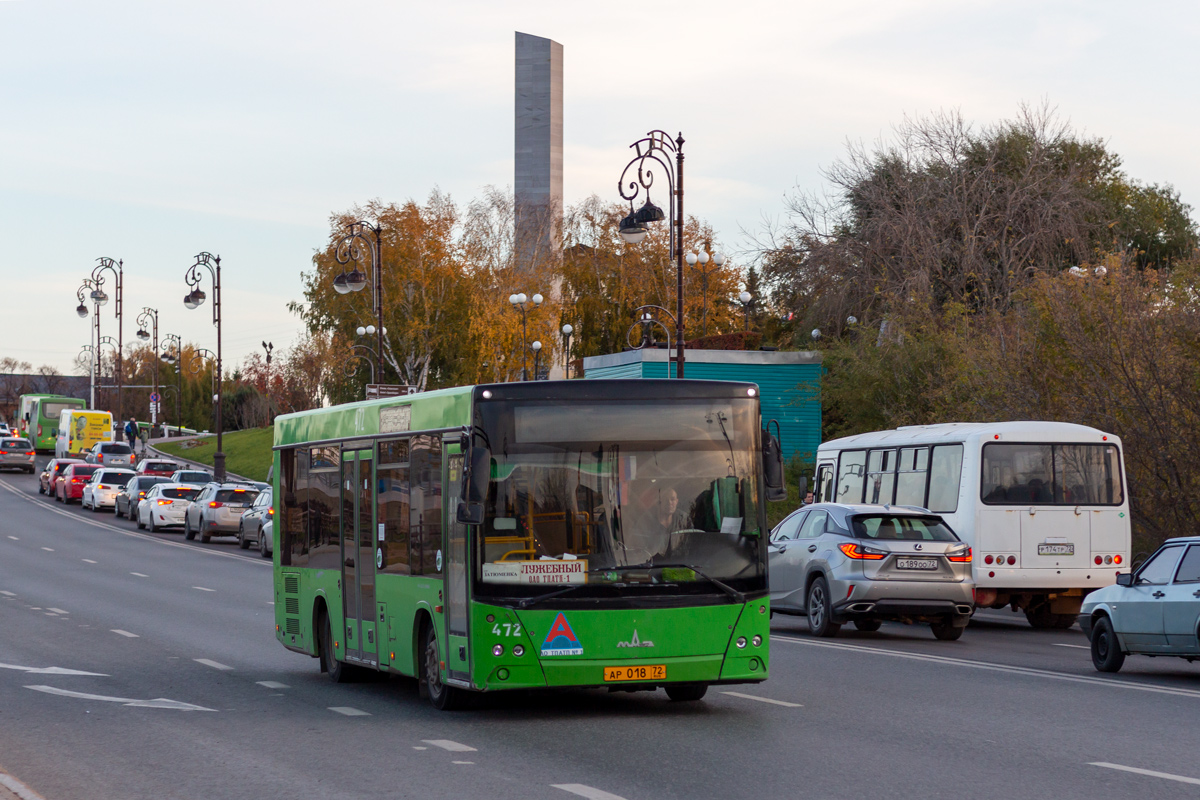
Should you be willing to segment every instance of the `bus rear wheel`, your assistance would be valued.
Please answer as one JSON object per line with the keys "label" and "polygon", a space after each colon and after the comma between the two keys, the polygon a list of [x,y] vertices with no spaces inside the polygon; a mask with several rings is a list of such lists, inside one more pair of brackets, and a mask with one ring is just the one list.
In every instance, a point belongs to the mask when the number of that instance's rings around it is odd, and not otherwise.
{"label": "bus rear wheel", "polygon": [[318,630],[318,642],[321,671],[327,673],[331,681],[336,684],[352,682],[354,675],[354,668],[338,660],[334,652],[334,642],[329,612],[322,612],[320,624]]}
{"label": "bus rear wheel", "polygon": [[1042,604],[1025,610],[1025,615],[1032,628],[1042,630],[1062,630],[1069,629],[1076,621],[1075,615],[1069,614],[1056,614],[1051,611],[1049,603]]}
{"label": "bus rear wheel", "polygon": [[701,700],[706,694],[708,688],[708,684],[676,684],[664,687],[667,695],[670,700],[674,702],[688,702]]}
{"label": "bus rear wheel", "polygon": [[421,682],[432,705],[439,710],[453,710],[463,707],[466,702],[465,693],[461,690],[445,684],[441,677],[441,661],[435,624],[431,621],[426,625]]}

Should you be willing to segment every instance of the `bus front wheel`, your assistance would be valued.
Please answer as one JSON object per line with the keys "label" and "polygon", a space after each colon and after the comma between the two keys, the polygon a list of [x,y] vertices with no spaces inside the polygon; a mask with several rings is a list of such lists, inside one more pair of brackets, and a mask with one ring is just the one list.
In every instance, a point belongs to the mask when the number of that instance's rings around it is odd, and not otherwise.
{"label": "bus front wheel", "polygon": [[435,624],[431,621],[427,624],[423,652],[423,665],[421,681],[426,694],[434,707],[440,710],[452,710],[463,707],[466,699],[464,691],[447,685],[441,679],[441,661]]}

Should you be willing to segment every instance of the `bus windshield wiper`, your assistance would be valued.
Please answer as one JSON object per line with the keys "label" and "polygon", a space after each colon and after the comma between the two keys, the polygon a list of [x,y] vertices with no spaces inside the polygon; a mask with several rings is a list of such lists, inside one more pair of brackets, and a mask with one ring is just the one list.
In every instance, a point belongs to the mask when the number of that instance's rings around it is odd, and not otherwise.
{"label": "bus windshield wiper", "polygon": [[657,564],[653,563],[647,563],[638,565],[616,566],[608,568],[593,570],[593,572],[600,573],[615,571],[630,571],[648,569],[679,568],[689,569],[701,578],[713,584],[741,604],[746,602],[745,595],[722,581],[708,575],[693,565],[680,563]]}
{"label": "bus windshield wiper", "polygon": [[572,585],[533,597],[521,600],[518,604],[518,608],[527,608],[548,599],[565,594],[588,584],[572,584]]}

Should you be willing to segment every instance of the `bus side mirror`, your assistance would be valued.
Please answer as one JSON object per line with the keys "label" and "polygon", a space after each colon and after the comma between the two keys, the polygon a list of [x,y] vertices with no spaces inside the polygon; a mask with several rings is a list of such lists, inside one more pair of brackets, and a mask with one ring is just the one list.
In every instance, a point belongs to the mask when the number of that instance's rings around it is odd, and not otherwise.
{"label": "bus side mirror", "polygon": [[[768,501],[777,501],[786,500],[787,494],[784,478],[784,471],[782,449],[778,436],[771,434],[769,429],[770,423],[762,430],[762,451],[764,482]],[[777,433],[779,430],[778,423],[772,420],[775,424]]]}
{"label": "bus side mirror", "polygon": [[486,446],[478,445],[469,449],[466,461],[466,470],[463,479],[461,500],[457,512],[457,521],[464,524],[479,524],[483,522],[484,510],[483,506],[486,499],[491,473],[491,458],[490,451]]}
{"label": "bus side mirror", "polygon": [[802,475],[799,479],[799,495],[801,499],[801,503],[802,505],[808,492],[808,478]]}

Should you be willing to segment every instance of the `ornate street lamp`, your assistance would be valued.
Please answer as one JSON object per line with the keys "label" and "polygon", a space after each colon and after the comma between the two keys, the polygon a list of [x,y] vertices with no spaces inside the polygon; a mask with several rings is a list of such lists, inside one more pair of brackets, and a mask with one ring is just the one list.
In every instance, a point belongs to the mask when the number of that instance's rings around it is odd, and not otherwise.
{"label": "ornate street lamp", "polygon": [[[664,307],[648,303],[633,310],[638,319],[627,332],[626,339],[631,349],[638,350],[654,345],[653,331],[655,327],[661,328],[666,335],[668,353],[671,348],[671,330],[668,326],[658,319],[655,312],[663,314],[675,324],[675,317]],[[634,330],[640,328],[639,342],[634,344],[631,337]]]}
{"label": "ornate street lamp", "polygon": [[97,266],[93,269],[91,277],[95,284],[91,296],[98,306],[106,305],[109,298],[103,288],[105,281],[104,272],[111,272],[115,280],[115,315],[118,321],[117,354],[115,372],[117,391],[116,416],[124,417],[123,400],[123,261],[100,256]]}
{"label": "ornate street lamp", "polygon": [[[97,399],[96,386],[100,371],[99,356],[99,351],[95,344],[100,335],[100,323],[99,302],[93,299],[95,306],[91,333],[86,351],[90,353],[90,365],[89,369],[90,387],[89,407],[93,409],[97,408]],[[82,318],[86,318],[89,312],[85,303],[85,298],[91,299],[92,294],[96,291],[96,282],[90,278],[85,278],[77,291],[77,297],[79,304],[76,309],[77,314]]]}
{"label": "ornate street lamp", "polygon": [[373,278],[373,303],[376,319],[375,332],[377,336],[375,351],[379,366],[378,378],[382,379],[384,343],[381,244],[381,227],[362,220],[346,225],[346,232],[335,244],[334,252],[336,261],[343,266],[354,263],[353,271],[347,273],[343,270],[333,281],[335,291],[341,294],[361,291],[366,287],[369,276],[358,268],[363,259],[364,248],[369,253]]}
{"label": "ornate street lamp", "polygon": [[571,350],[571,342],[574,329],[572,325],[568,324],[564,324],[561,329],[564,347],[564,370],[565,378],[569,380],[570,376],[571,360],[570,356]]}
{"label": "ornate street lamp", "polygon": [[739,300],[743,307],[745,318],[745,326],[744,330],[748,332],[749,328],[750,315],[752,306],[755,304],[756,300],[749,291],[742,291],[739,295]]}
{"label": "ornate street lamp", "polygon": [[169,365],[175,365],[177,368],[178,386],[176,394],[177,408],[176,421],[181,435],[182,427],[181,402],[183,385],[181,360],[183,351],[181,337],[175,334],[168,334],[163,337],[161,345],[163,351],[159,359]]}
{"label": "ornate street lamp", "polygon": [[527,348],[527,315],[530,307],[526,304],[531,302],[533,307],[538,307],[545,300],[540,293],[536,293],[530,297],[523,293],[515,293],[510,295],[508,299],[513,308],[521,314],[522,322],[522,381],[528,380],[526,354]]}
{"label": "ornate street lamp", "polygon": [[217,332],[216,370],[215,377],[216,389],[215,393],[217,446],[214,455],[214,477],[219,482],[225,482],[225,455],[223,451],[222,380],[222,338],[220,257],[206,252],[202,252],[196,256],[196,261],[185,274],[185,283],[192,288],[184,300],[186,308],[194,309],[202,305],[207,297],[200,287],[203,276],[202,267],[208,270],[212,283],[214,296],[213,307],[213,322]]}
{"label": "ornate street lamp", "polygon": [[[158,310],[144,306],[137,319],[137,323],[140,327],[136,334],[137,338],[142,341],[151,343],[152,353],[157,353],[158,347]],[[158,407],[161,402],[161,396],[159,392],[159,374],[158,359],[154,359],[153,378],[153,396],[159,398],[151,403],[151,425],[157,425]],[[150,330],[146,330],[149,325]]]}
{"label": "ornate street lamp", "polygon": [[[686,254],[685,260],[688,265],[694,268],[699,264],[698,270],[701,276],[702,286],[702,327],[701,336],[706,336],[707,310],[707,286],[709,276],[720,269],[725,262],[724,255],[717,253],[711,256],[701,248],[698,252],[690,252]],[[713,266],[708,268],[710,260]]]}
{"label": "ornate street lamp", "polygon": [[542,343],[538,340],[533,341],[529,347],[535,352],[535,362],[534,381],[539,380],[540,368],[540,352],[542,348]]}
{"label": "ornate street lamp", "polygon": [[[670,256],[676,261],[677,281],[676,313],[672,317],[676,325],[676,377],[684,378],[684,350],[683,260],[682,245],[684,219],[683,212],[683,149],[684,139],[680,133],[674,141],[663,130],[654,130],[630,146],[637,153],[624,169],[618,182],[619,195],[630,203],[631,214],[622,220],[619,233],[626,242],[636,243],[644,237],[648,224],[668,219],[670,226]],[[654,181],[655,169],[661,169],[666,176],[669,199],[669,215],[651,202],[649,193]],[[634,212],[634,201],[644,189],[646,198],[641,208]]]}

